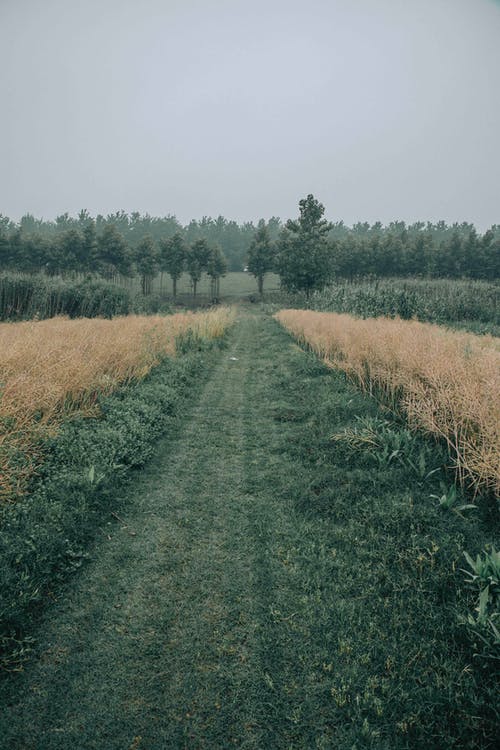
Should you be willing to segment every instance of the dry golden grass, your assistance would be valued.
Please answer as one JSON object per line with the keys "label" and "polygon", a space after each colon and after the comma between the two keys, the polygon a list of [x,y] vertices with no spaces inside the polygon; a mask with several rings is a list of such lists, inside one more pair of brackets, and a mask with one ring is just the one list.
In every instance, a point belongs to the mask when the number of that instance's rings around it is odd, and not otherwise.
{"label": "dry golden grass", "polygon": [[302,342],[306,343],[328,364],[341,369],[365,390],[403,408],[411,426],[446,440],[455,461],[460,482],[471,481],[475,487],[489,486],[500,492],[500,339],[489,336],[481,337],[415,321],[382,318],[361,320],[348,315],[298,310],[281,310],[276,316],[280,323]]}
{"label": "dry golden grass", "polygon": [[175,355],[175,338],[188,330],[204,338],[220,337],[232,321],[235,313],[227,307],[206,313],[184,313],[171,316],[125,316],[110,320],[53,318],[48,320],[0,324],[0,496],[11,496],[21,490],[37,463],[37,443],[40,437],[56,427],[66,417],[74,412],[92,413],[98,394],[109,393],[119,385],[144,377],[163,357]]}

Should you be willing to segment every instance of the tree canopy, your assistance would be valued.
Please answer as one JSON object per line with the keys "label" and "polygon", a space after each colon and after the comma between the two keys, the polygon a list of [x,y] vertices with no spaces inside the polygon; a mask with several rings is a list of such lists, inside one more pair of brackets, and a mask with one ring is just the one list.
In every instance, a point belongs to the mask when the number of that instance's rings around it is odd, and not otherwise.
{"label": "tree canopy", "polygon": [[274,244],[271,240],[270,234],[265,222],[259,222],[259,226],[255,234],[249,247],[247,265],[248,270],[257,280],[259,293],[262,297],[263,291],[263,285],[265,274],[274,270],[275,258],[275,248]]}
{"label": "tree canopy", "polygon": [[279,240],[276,265],[281,281],[282,287],[288,291],[302,291],[308,295],[314,290],[323,288],[331,280],[333,271],[331,248],[328,241],[328,237],[333,225],[323,218],[324,206],[310,194],[305,198],[299,201],[299,217],[295,220],[288,220]]}

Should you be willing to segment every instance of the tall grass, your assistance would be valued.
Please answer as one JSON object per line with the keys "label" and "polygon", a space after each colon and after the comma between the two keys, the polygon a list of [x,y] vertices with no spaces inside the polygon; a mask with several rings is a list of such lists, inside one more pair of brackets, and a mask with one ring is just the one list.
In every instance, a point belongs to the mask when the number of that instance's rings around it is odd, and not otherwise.
{"label": "tall grass", "polygon": [[63,419],[77,412],[87,414],[95,413],[99,395],[110,393],[120,385],[145,376],[163,357],[176,355],[176,338],[190,330],[195,337],[213,339],[221,336],[232,321],[233,313],[228,307],[204,313],[187,313],[164,317],[125,316],[111,320],[54,318],[50,320],[0,324],[0,497],[12,497],[22,492],[39,461],[39,441],[58,426]]}
{"label": "tall grass", "polygon": [[9,273],[0,275],[0,320],[45,319],[60,315],[66,315],[72,318],[81,317],[103,317],[110,318],[116,315],[123,315],[131,312],[133,302],[130,291],[103,280],[89,279],[82,281],[73,281],[47,277],[40,274],[32,275]]}
{"label": "tall grass", "polygon": [[445,440],[452,455],[460,482],[471,482],[476,488],[491,487],[500,493],[500,340],[490,336],[477,336],[415,321],[383,318],[360,320],[349,315],[299,310],[281,310],[276,316],[280,323],[302,342],[307,344],[330,365],[342,370],[365,390],[377,396],[394,408],[401,408],[405,413],[411,426]]}
{"label": "tall grass", "polygon": [[478,281],[465,280],[395,279],[349,282],[344,281],[333,284],[321,292],[316,292],[308,300],[298,295],[290,300],[293,307],[303,307],[325,312],[347,313],[365,318],[382,316],[397,317],[408,319],[416,318],[422,321],[443,324],[475,323],[479,333],[487,332],[496,335],[500,328],[500,285]]}

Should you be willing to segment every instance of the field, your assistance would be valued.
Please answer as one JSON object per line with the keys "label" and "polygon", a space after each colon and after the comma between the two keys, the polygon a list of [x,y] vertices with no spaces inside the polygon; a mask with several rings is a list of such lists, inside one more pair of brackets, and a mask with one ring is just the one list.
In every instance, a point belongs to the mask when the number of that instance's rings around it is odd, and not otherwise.
{"label": "field", "polygon": [[[228,300],[234,298],[243,297],[253,294],[257,295],[257,283],[254,277],[246,272],[229,272],[220,280],[221,299]],[[177,288],[178,292],[178,302],[192,303],[192,290],[190,277],[185,272],[178,282]],[[152,292],[158,294],[164,294],[171,298],[172,292],[172,281],[167,274],[155,276],[152,287]],[[204,273],[198,287],[199,303],[210,301],[210,278]],[[279,277],[275,274],[271,273],[266,275],[264,285],[264,291],[269,293],[279,289]],[[133,279],[130,285],[135,291],[139,291],[138,279]]]}
{"label": "field", "polygon": [[223,308],[207,313],[179,314],[166,318],[157,316],[143,317],[138,316],[118,317],[112,320],[86,319],[73,320],[54,318],[44,321],[0,324],[0,349],[3,353],[0,371],[2,386],[0,417],[4,428],[0,436],[0,498],[9,498],[20,493],[36,469],[40,443],[46,435],[52,434],[60,423],[74,413],[93,414],[96,410],[98,398],[112,392],[121,385],[142,378],[166,356],[175,356],[178,338],[189,334],[202,340],[222,337],[231,320],[231,311]]}
{"label": "field", "polygon": [[[497,550],[499,465],[499,339],[452,330],[454,296],[427,292],[415,282],[415,306],[427,293],[429,317],[439,309],[446,326],[395,317],[399,310],[378,310],[394,298],[400,280],[375,290],[349,284],[302,300],[270,290],[259,303],[253,277],[230,273],[222,297],[239,305],[200,313],[7,323],[0,324],[3,501],[0,507],[0,695],[0,735],[6,747],[58,750],[69,747],[146,748],[372,748],[376,750],[495,748],[499,717],[496,695],[499,652],[500,559]],[[474,296],[488,302],[469,309],[467,326],[494,326],[492,289],[479,285]],[[310,307],[334,307],[333,299],[362,309],[324,312],[290,308],[294,301]],[[188,304],[189,294],[184,284],[179,301]]]}
{"label": "field", "polygon": [[500,340],[490,336],[482,337],[450,331],[431,324],[382,318],[360,320],[348,315],[295,310],[288,310],[277,313],[277,319],[304,344],[308,345],[330,366],[341,370],[364,390],[373,395],[394,411],[400,411],[412,427],[442,440],[447,444],[460,482],[471,482],[476,487],[491,486],[500,494],[500,404],[497,397],[500,392]]}

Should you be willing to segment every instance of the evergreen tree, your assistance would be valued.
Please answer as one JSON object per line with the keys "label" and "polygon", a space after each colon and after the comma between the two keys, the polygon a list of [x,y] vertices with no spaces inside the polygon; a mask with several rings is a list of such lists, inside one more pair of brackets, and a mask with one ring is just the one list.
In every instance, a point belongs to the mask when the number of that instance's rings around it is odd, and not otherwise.
{"label": "evergreen tree", "polygon": [[0,272],[7,269],[9,265],[10,255],[10,244],[9,239],[7,233],[2,225],[0,225]]}
{"label": "evergreen tree", "polygon": [[479,278],[488,279],[496,279],[500,278],[500,234],[495,236],[494,227],[484,234],[480,241],[480,252],[481,262],[479,274]]}
{"label": "evergreen tree", "polygon": [[121,274],[126,276],[130,275],[132,268],[131,255],[128,245],[123,236],[118,230],[114,224],[106,224],[101,234],[98,238],[99,264],[99,271],[106,279],[113,279],[116,275]]}
{"label": "evergreen tree", "polygon": [[460,275],[465,275],[471,278],[479,278],[480,273],[481,255],[481,248],[478,236],[476,231],[473,227],[463,241]]}
{"label": "evergreen tree", "polygon": [[249,248],[247,266],[248,270],[257,280],[259,293],[262,298],[264,278],[267,273],[273,270],[275,261],[275,249],[270,237],[269,232],[265,224],[265,222],[261,221],[252,241]]}
{"label": "evergreen tree", "polygon": [[220,298],[220,278],[226,274],[228,266],[227,260],[224,255],[219,245],[216,245],[211,248],[207,264],[207,273],[211,280],[211,301],[214,303],[218,303]]}
{"label": "evergreen tree", "polygon": [[172,279],[173,289],[173,296],[175,301],[177,294],[177,281],[181,276],[185,268],[187,253],[187,246],[180,232],[176,232],[173,237],[160,240],[160,270],[168,273]]}
{"label": "evergreen tree", "polygon": [[83,255],[82,266],[83,266],[82,270],[87,273],[97,273],[99,266],[99,249],[97,237],[95,221],[91,218],[85,225],[82,231],[82,251]]}
{"label": "evergreen tree", "polygon": [[196,239],[188,250],[186,258],[186,265],[187,271],[191,279],[193,287],[193,296],[196,297],[197,289],[197,285],[201,278],[203,272],[207,267],[210,254],[210,247],[206,239]]}
{"label": "evergreen tree", "polygon": [[330,280],[332,276],[332,263],[331,250],[327,237],[332,225],[323,218],[324,206],[315,199],[314,195],[310,194],[299,202],[299,208],[300,214],[298,220],[288,220],[280,237],[277,258],[277,269],[281,279],[281,286],[288,291],[304,291],[308,297],[313,290],[323,288]]}
{"label": "evergreen tree", "polygon": [[83,259],[83,237],[81,232],[76,229],[68,229],[61,232],[57,238],[58,252],[60,272],[65,273],[75,272],[82,269]]}
{"label": "evergreen tree", "polygon": [[146,235],[138,244],[135,250],[134,255],[135,264],[141,278],[141,287],[143,295],[147,295],[151,294],[152,282],[159,268],[159,255],[154,240],[150,235]]}

